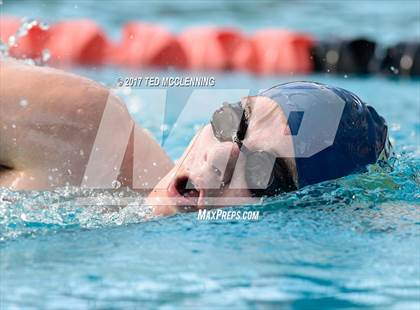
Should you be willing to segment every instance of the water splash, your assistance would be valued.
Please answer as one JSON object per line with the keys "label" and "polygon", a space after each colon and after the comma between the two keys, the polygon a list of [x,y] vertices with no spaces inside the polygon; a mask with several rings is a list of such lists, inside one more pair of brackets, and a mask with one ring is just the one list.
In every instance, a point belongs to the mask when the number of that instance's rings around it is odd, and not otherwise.
{"label": "water splash", "polygon": [[[33,27],[37,26],[44,31],[49,29],[49,25],[45,22],[40,21],[33,19],[23,18],[19,27],[15,34],[11,35],[5,43],[1,38],[0,41],[0,58],[11,58],[10,53],[9,54],[11,48],[18,46],[19,42],[23,37],[27,36],[29,32]],[[51,56],[48,49],[44,49],[40,57],[34,59],[26,57],[21,58],[28,64],[33,65],[38,65],[42,66],[46,64],[49,60]]]}
{"label": "water splash", "polygon": [[0,241],[17,238],[21,236],[32,237],[40,234],[51,233],[69,229],[89,229],[110,226],[115,226],[141,222],[152,216],[150,207],[142,205],[143,197],[137,193],[126,189],[117,191],[103,192],[87,189],[67,187],[57,189],[53,191],[13,191],[0,187]]}
{"label": "water splash", "polygon": [[[151,208],[143,204],[144,197],[135,192],[123,188],[111,191],[100,191],[69,187],[57,189],[53,191],[38,191],[16,192],[0,187],[0,242],[21,237],[33,237],[41,234],[52,233],[70,229],[89,229],[139,223],[151,218]],[[405,216],[403,210],[413,213],[408,206],[419,205],[420,173],[419,175],[420,160],[407,153],[395,158],[394,168],[373,166],[368,173],[357,175],[353,175],[337,180],[306,187],[296,192],[285,194],[275,198],[267,199],[262,207],[264,212],[292,209],[297,211],[313,207],[314,212],[310,212],[311,216],[324,217],[335,216],[334,221],[348,221],[353,226],[352,214],[370,213],[368,217],[378,217],[376,213],[384,213],[380,206],[388,204],[400,205],[399,209],[392,208],[396,214],[389,223],[384,224],[381,230],[386,230],[395,224],[396,217]],[[360,222],[355,229],[364,230],[379,229],[377,225],[370,224],[369,220]],[[341,208],[341,212],[330,213],[337,208]]]}

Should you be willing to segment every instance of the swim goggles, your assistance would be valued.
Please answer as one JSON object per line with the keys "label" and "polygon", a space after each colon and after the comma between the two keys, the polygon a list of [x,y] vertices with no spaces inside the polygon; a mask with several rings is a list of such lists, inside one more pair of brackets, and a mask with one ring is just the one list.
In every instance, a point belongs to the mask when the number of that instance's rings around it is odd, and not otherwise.
{"label": "swim goggles", "polygon": [[[214,112],[210,123],[215,137],[220,142],[231,142],[236,143],[246,159],[245,172],[245,177],[249,191],[256,197],[269,196],[273,196],[283,192],[296,190],[296,186],[289,168],[284,159],[262,150],[250,150],[242,143],[247,131],[250,115],[250,110],[247,106],[244,110],[240,102],[232,104],[224,103],[223,106]],[[237,157],[234,164],[236,166]]]}

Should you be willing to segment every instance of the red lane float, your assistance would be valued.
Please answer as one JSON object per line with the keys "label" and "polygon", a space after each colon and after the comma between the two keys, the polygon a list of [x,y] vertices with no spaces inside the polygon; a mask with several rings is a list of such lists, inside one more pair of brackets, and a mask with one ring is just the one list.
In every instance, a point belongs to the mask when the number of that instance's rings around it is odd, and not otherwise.
{"label": "red lane float", "polygon": [[223,49],[225,53],[224,58],[225,56],[226,67],[223,69],[236,70],[246,70],[256,72],[258,60],[256,51],[255,47],[250,39],[245,36],[238,31],[233,29],[218,29],[215,34],[218,44],[220,44]]}
{"label": "red lane float", "polygon": [[188,69],[197,70],[212,70],[241,69],[247,69],[255,59],[255,55],[249,42],[238,30],[230,28],[201,27],[186,30],[178,37],[188,61]]}
{"label": "red lane float", "polygon": [[164,28],[156,25],[136,22],[131,22],[124,26],[121,42],[113,47],[112,51],[108,57],[111,63],[136,66],[150,66],[165,67],[174,66],[180,68],[185,68],[187,60],[184,53],[175,37],[168,31]]}
{"label": "red lane float", "polygon": [[90,65],[100,64],[104,63],[105,57],[108,52],[110,45],[105,35],[97,24],[89,20],[75,20],[71,21],[66,21],[55,24],[50,28],[50,37],[45,46],[50,52],[52,62],[61,64],[66,63],[72,63]]}
{"label": "red lane float", "polygon": [[[19,38],[18,44],[10,48],[10,55],[17,57],[25,57],[34,58],[39,57],[44,49],[48,49],[51,56],[51,62],[56,64],[69,63],[95,65],[104,63],[142,67],[151,66],[167,68],[172,67],[195,70],[245,70],[262,74],[287,73],[308,73],[313,71],[313,62],[310,51],[315,41],[309,35],[283,30],[274,29],[259,31],[249,37],[232,28],[202,27],[188,29],[177,37],[161,26],[146,23],[130,22],[124,26],[121,41],[116,43],[109,41],[98,25],[89,20],[74,20],[60,22],[51,26],[49,30],[44,30],[35,24],[28,32],[26,36]],[[2,40],[5,41],[19,29],[20,23],[19,18],[3,17],[0,22]]]}
{"label": "red lane float", "polygon": [[49,38],[49,32],[47,29],[43,29],[36,23],[35,23],[29,27],[31,28],[27,30],[27,34],[23,36],[19,37],[16,36],[22,22],[19,18],[13,17],[2,17],[0,20],[0,36],[3,42],[8,43],[10,37],[15,36],[15,43],[10,45],[9,54],[12,56],[19,58],[37,58],[41,57],[42,52],[45,47],[45,44]]}
{"label": "red lane float", "polygon": [[254,34],[251,40],[255,49],[257,61],[256,67],[256,71],[261,74],[282,73],[308,73],[313,71],[313,62],[311,58],[310,51],[314,41],[309,35],[283,30],[271,29],[273,30],[263,30]]}

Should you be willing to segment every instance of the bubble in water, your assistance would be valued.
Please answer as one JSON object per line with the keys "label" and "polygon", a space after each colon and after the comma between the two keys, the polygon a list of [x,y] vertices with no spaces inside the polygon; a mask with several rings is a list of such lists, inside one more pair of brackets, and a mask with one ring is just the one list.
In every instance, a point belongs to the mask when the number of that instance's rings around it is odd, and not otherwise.
{"label": "bubble in water", "polygon": [[119,189],[121,186],[121,182],[117,181],[119,180],[115,180],[113,181],[112,181],[111,185],[113,189]]}
{"label": "bubble in water", "polygon": [[19,103],[20,106],[23,107],[27,107],[28,105],[28,100],[26,98],[22,98]]}

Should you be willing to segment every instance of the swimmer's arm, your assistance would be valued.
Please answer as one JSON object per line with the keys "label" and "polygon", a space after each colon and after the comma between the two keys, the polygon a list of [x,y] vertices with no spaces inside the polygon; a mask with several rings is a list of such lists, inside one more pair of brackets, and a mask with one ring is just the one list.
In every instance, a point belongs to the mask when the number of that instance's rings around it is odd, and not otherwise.
{"label": "swimmer's arm", "polygon": [[[116,98],[109,94],[108,90],[100,85],[87,79],[55,69],[27,65],[20,62],[0,60],[0,164],[15,172],[11,178],[16,189],[51,187],[50,176],[51,170],[62,177],[54,184],[58,186],[66,184],[80,186],[92,148],[95,143],[98,130],[105,106],[110,106],[115,116],[112,124],[111,135],[107,136],[107,142],[111,144],[120,137],[122,124],[133,122],[125,106]],[[172,164],[158,144],[152,139],[146,139],[149,144],[149,155],[170,165]],[[7,182],[0,176],[0,186],[7,186]],[[130,164],[123,164],[122,169],[130,170]],[[162,175],[167,171],[163,168]]]}
{"label": "swimmer's arm", "polygon": [[14,168],[25,168],[28,164],[26,160],[30,159],[30,165],[44,165],[46,159],[58,161],[55,157],[64,153],[62,147],[74,149],[85,144],[86,139],[92,140],[95,134],[95,130],[108,96],[108,91],[103,87],[87,79],[50,68],[44,68],[27,65],[20,62],[3,60],[0,64],[0,112],[0,124],[2,124],[0,136],[2,144],[1,160],[9,162]]}

